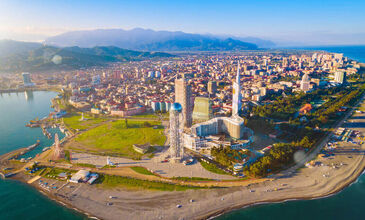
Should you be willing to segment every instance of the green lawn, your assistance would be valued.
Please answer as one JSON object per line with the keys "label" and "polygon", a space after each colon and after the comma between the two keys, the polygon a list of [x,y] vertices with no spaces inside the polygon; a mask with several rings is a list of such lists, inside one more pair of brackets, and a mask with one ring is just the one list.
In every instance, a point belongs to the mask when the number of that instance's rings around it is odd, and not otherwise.
{"label": "green lawn", "polygon": [[149,171],[149,170],[144,167],[141,167],[137,166],[135,167],[131,167],[132,170],[138,173],[145,175],[155,175],[155,174]]}
{"label": "green lawn", "polygon": [[213,173],[222,174],[229,175],[229,174],[220,169],[213,164],[204,162],[205,161],[200,161],[201,164],[203,168],[204,168],[209,171]]}
{"label": "green lawn", "polygon": [[[43,172],[43,175],[45,175],[45,177],[50,178],[54,178],[58,176],[59,174],[64,172],[65,173],[69,176],[70,176],[75,173],[77,172],[73,170],[71,170],[60,168],[52,168],[48,167],[46,168],[47,170]],[[46,171],[51,170],[48,172]]]}
{"label": "green lawn", "polygon": [[158,116],[156,114],[150,113],[145,113],[147,114],[134,115],[130,117],[133,118],[145,118],[158,119]]}
{"label": "green lawn", "polygon": [[152,127],[155,125],[160,125],[160,122],[149,121],[147,127],[145,121],[127,120],[128,128],[125,120],[116,120],[118,121],[109,122],[84,132],[75,138],[75,141],[86,149],[91,151],[103,153],[105,154],[122,156],[132,158],[138,158],[142,155],[134,151],[133,144],[144,144],[148,143],[152,145],[158,145],[162,146],[165,142],[166,138],[163,132],[163,127],[159,126],[156,130]]}
{"label": "green lawn", "polygon": [[93,117],[86,114],[84,114],[84,121],[80,121],[81,117],[81,114],[78,114],[74,113],[65,117],[62,119],[66,126],[71,129],[75,130],[79,129],[80,130],[84,130],[95,126],[99,124],[108,120],[109,119],[101,118],[93,118]]}
{"label": "green lawn", "polygon": [[199,187],[183,185],[179,185],[161,182],[143,180],[131,178],[119,176],[105,175],[100,175],[100,176],[96,183],[98,183],[105,187],[110,188],[118,187],[122,187],[130,189],[145,190],[150,190],[171,191],[184,191],[190,189],[201,189],[206,187]]}
{"label": "green lawn", "polygon": [[86,167],[93,168],[97,167],[93,164],[81,163],[76,163],[77,166]]}
{"label": "green lawn", "polygon": [[184,181],[213,181],[213,179],[206,178],[200,177],[173,177],[172,179]]}

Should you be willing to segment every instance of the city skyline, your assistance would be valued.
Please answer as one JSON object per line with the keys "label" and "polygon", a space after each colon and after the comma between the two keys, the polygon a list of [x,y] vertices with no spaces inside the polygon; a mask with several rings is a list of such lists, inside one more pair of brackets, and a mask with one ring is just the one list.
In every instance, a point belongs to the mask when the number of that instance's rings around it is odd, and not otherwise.
{"label": "city skyline", "polygon": [[260,4],[248,2],[229,1],[231,2],[205,1],[196,2],[192,1],[176,2],[156,1],[152,2],[146,1],[135,3],[124,1],[120,2],[114,1],[101,2],[91,1],[87,2],[79,1],[73,2],[69,1],[53,2],[33,1],[31,5],[24,1],[1,1],[0,6],[0,39],[9,39],[29,41],[41,41],[48,37],[75,30],[112,29],[126,29],[141,28],[157,30],[180,31],[189,33],[212,34],[221,36],[256,37],[274,41],[278,45],[296,45],[300,46],[309,45],[354,45],[365,44],[364,17],[361,12],[361,6],[365,6],[363,1],[352,1],[352,3],[337,1],[309,1],[304,4],[288,1],[272,2],[264,0]]}

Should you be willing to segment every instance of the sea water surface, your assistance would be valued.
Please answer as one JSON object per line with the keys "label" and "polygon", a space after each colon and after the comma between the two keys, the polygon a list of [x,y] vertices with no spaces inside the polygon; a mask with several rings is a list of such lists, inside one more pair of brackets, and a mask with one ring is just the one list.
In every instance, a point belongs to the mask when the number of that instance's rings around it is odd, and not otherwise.
{"label": "sea water surface", "polygon": [[[42,118],[48,115],[52,110],[50,100],[58,94],[54,92],[39,91],[35,92],[7,93],[0,94],[0,155],[14,150],[20,148],[26,147],[33,144],[40,139],[40,145],[33,151],[26,154],[25,157],[34,157],[37,153],[41,152],[44,147],[52,145],[54,141],[46,138],[42,133],[41,128],[31,128],[25,127],[25,124],[36,117]],[[86,217],[74,211],[62,206],[51,200],[33,188],[21,182],[12,180],[4,180],[0,179],[0,219],[82,219]],[[57,129],[49,129],[53,136],[57,132],[61,140],[65,136]]]}
{"label": "sea water surface", "polygon": [[[231,212],[218,217],[217,220],[234,220],[249,219],[262,220],[267,219],[296,220],[312,220],[316,219],[327,220],[342,219],[361,220],[365,219],[365,176],[364,174],[359,177],[358,181],[353,184],[339,193],[329,197],[313,200],[291,201],[280,203],[259,205]],[[337,46],[335,47],[312,47],[296,48],[294,49],[315,50],[322,50],[330,52],[342,53],[349,58],[365,63],[365,46]]]}

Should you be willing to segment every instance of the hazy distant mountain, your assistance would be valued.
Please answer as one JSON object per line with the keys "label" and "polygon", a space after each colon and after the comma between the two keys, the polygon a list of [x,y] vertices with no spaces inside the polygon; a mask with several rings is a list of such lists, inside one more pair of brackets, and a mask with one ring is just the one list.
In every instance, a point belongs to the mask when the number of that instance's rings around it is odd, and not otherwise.
{"label": "hazy distant mountain", "polygon": [[237,40],[243,41],[244,42],[251,43],[256,45],[260,48],[273,48],[277,46],[273,41],[269,40],[265,40],[260,38],[254,37],[239,37],[232,35],[210,35],[210,34],[207,36],[217,37],[223,39],[231,38]]}
{"label": "hazy distant mountain", "polygon": [[31,50],[38,48],[42,46],[42,44],[38,43],[29,42],[25,42],[9,40],[0,40],[0,57],[3,56],[8,56],[6,55],[12,54],[28,52]]}
{"label": "hazy distant mountain", "polygon": [[182,32],[156,31],[137,28],[132,30],[112,29],[103,29],[83,31],[77,31],[69,32],[45,39],[46,44],[61,46],[76,46],[83,47],[106,46],[114,46],[134,50],[157,51],[219,51],[242,50],[254,50],[258,48],[256,44],[245,42],[237,39],[229,38],[224,39],[210,35],[191,34]]}
{"label": "hazy distant mountain", "polygon": [[272,48],[276,47],[276,45],[273,41],[267,40],[262,39],[253,37],[235,37],[233,38],[239,40],[244,41],[250,43],[256,44],[258,47],[263,48]]}
{"label": "hazy distant mountain", "polygon": [[10,41],[0,41],[0,48],[7,48],[8,53],[6,54],[2,52],[0,59],[0,72],[27,71],[40,71],[68,69],[74,69],[105,65],[109,62],[113,62],[137,60],[162,57],[169,57],[174,55],[165,53],[143,52],[128,50],[112,46],[106,47],[96,47],[90,48],[70,47],[60,48],[52,46],[45,46],[41,44],[24,44],[24,42]]}

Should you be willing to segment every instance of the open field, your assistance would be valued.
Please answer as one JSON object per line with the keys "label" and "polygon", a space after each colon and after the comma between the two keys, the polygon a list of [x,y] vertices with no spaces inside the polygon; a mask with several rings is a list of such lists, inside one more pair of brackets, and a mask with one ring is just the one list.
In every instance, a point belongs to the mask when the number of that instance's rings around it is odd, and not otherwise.
{"label": "open field", "polygon": [[153,113],[144,113],[146,114],[134,115],[130,117],[132,118],[145,118],[158,119],[158,115]]}
{"label": "open field", "polygon": [[[89,130],[75,137],[68,145],[71,148],[76,150],[85,151],[96,153],[108,154],[131,158],[139,158],[143,155],[134,151],[133,144],[144,144],[148,143],[152,145],[157,145],[161,146],[164,145],[166,138],[164,135],[162,126],[160,126],[160,122],[154,122],[152,121],[148,122],[132,120],[124,121],[126,120],[116,120],[118,121],[108,122]],[[156,124],[157,128],[153,128]]]}
{"label": "open field", "polygon": [[230,175],[229,174],[220,169],[215,166],[217,165],[207,163],[203,161],[200,161],[201,166],[207,170],[213,173],[226,175]]}
{"label": "open field", "polygon": [[145,175],[156,175],[154,174],[150,171],[147,169],[143,167],[139,167],[137,166],[135,167],[131,167],[132,170],[138,173]]}
{"label": "open field", "polygon": [[78,114],[74,113],[70,115],[68,115],[62,119],[65,125],[69,128],[75,130],[85,130],[91,128],[100,124],[103,122],[107,121],[109,119],[103,118],[95,118],[90,116],[86,114],[84,114],[84,119],[86,120],[80,121],[81,117],[81,114]]}
{"label": "open field", "polygon": [[98,182],[99,183],[100,183],[102,187],[113,188],[117,187],[121,187],[129,189],[146,189],[150,190],[169,191],[184,191],[190,189],[201,189],[202,187],[191,186],[183,185],[179,185],[161,182],[155,181],[150,181],[131,178],[119,176],[107,175],[104,174],[99,177]]}

